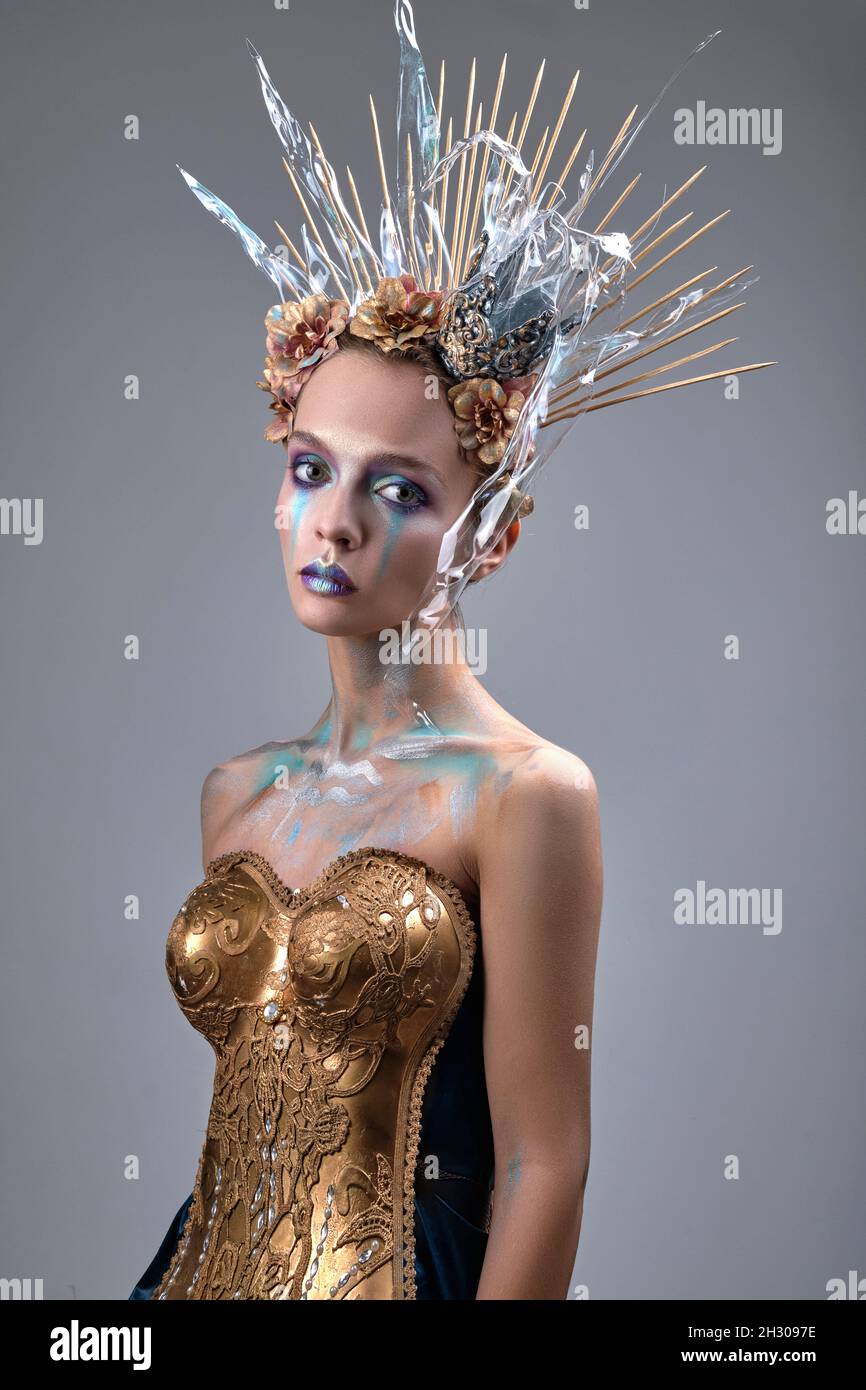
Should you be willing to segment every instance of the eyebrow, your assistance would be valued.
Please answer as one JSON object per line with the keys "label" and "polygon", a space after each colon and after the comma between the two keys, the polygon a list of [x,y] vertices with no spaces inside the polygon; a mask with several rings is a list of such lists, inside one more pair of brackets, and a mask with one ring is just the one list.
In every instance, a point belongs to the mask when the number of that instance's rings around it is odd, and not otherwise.
{"label": "eyebrow", "polygon": [[[367,462],[374,462],[392,468],[408,468],[433,476],[445,490],[448,486],[447,480],[439,469],[427,461],[417,457],[390,451],[377,451],[368,456]],[[298,442],[316,448],[328,451],[326,443],[312,432],[301,430],[294,430],[288,439],[287,443]]]}

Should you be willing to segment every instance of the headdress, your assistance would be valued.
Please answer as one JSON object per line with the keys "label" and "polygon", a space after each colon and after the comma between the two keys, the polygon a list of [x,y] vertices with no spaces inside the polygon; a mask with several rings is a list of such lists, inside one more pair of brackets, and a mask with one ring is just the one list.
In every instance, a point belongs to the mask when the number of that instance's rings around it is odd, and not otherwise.
{"label": "headdress", "polygon": [[[288,110],[249,40],[268,114],[284,150],[284,166],[303,213],[299,250],[279,223],[284,253],[271,250],[230,208],[182,168],[181,175],[206,208],[236,233],[249,257],[273,282],[281,299],[265,315],[267,358],[260,386],[271,394],[275,416],[265,435],[276,442],[287,437],[300,390],[316,366],[337,350],[344,332],[371,340],[385,353],[402,353],[418,343],[432,347],[453,384],[447,392],[460,445],[484,475],[467,507],[443,538],[435,574],[410,621],[435,628],[451,610],[486,553],[515,517],[531,509],[530,485],[579,415],[665,390],[774,365],[755,362],[650,386],[640,385],[736,341],[730,337],[665,364],[630,373],[636,364],[742,307],[735,299],[758,278],[744,279],[751,265],[709,285],[715,265],[632,310],[634,290],[727,215],[716,217],[640,269],[691,218],[689,213],[657,232],[658,222],[704,171],[703,165],[628,235],[608,228],[641,178],[639,173],[597,221],[586,214],[684,64],[673,74],[637,125],[633,107],[597,168],[590,149],[571,205],[563,187],[587,137],[584,129],[554,180],[548,173],[580,74],[574,75],[553,128],[546,128],[528,165],[524,145],[543,74],[542,62],[521,125],[515,112],[504,137],[496,133],[506,65],[504,57],[490,112],[475,97],[476,61],[472,59],[462,132],[457,141],[449,118],[443,154],[444,62],[433,101],[408,0],[395,0],[394,17],[400,44],[396,181],[393,193],[387,178],[375,104],[370,96],[373,137],[382,191],[377,238],[372,238],[349,166],[350,209],[312,123],[307,134]],[[695,47],[687,62],[717,35],[711,34]]]}

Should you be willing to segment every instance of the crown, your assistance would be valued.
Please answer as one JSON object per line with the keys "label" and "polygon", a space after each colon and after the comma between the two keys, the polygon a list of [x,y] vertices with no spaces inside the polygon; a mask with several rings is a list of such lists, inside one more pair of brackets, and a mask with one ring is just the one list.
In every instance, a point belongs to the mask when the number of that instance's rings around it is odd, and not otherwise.
{"label": "crown", "polygon": [[706,170],[701,166],[629,233],[609,229],[640,181],[639,172],[598,219],[589,212],[668,88],[686,64],[721,31],[706,36],[671,77],[637,123],[633,106],[598,165],[592,148],[584,158],[575,200],[570,204],[565,185],[582,149],[587,129],[576,139],[555,178],[549,177],[581,72],[575,72],[553,125],[547,124],[530,155],[527,142],[546,64],[542,61],[521,119],[516,110],[502,137],[497,131],[507,63],[504,55],[491,103],[476,98],[477,59],[472,58],[461,124],[449,115],[444,140],[445,64],[441,64],[435,102],[414,30],[414,14],[408,0],[394,0],[394,20],[400,43],[396,176],[389,184],[375,101],[369,98],[373,143],[382,194],[372,236],[351,169],[346,165],[347,199],[311,122],[308,135],[282,101],[255,47],[247,41],[301,217],[299,247],[275,219],[283,245],[279,255],[198,180],[178,166],[188,185],[207,209],[236,234],[249,258],[276,286],[280,299],[265,316],[267,355],[261,388],[269,392],[275,416],[264,434],[275,442],[287,438],[301,386],[318,364],[338,349],[344,332],[371,339],[386,353],[404,354],[421,343],[433,348],[453,386],[447,391],[460,444],[494,484],[483,495],[501,494],[482,528],[465,537],[474,557],[508,516],[528,511],[533,477],[579,415],[663,392],[776,364],[760,361],[648,385],[650,381],[737,341],[729,337],[658,366],[645,361],[742,308],[750,265],[712,284],[713,265],[641,305],[645,284],[726,217],[729,209],[656,255],[692,217],[690,211],[659,229],[659,222]]}
{"label": "crown", "polygon": [[[499,380],[523,376],[545,354],[549,344],[556,311],[548,308],[495,338],[491,325],[491,318],[500,295],[500,286],[495,274],[483,274],[476,280],[478,269],[489,244],[489,234],[485,229],[482,233],[467,270],[467,285],[456,290],[446,303],[436,341],[436,348],[447,370],[461,381],[481,375]],[[570,332],[580,321],[575,314],[561,326],[563,333]]]}

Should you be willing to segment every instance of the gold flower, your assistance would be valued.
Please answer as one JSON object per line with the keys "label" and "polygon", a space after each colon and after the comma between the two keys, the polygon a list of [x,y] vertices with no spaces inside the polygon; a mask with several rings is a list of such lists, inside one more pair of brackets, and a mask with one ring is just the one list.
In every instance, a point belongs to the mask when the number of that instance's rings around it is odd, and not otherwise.
{"label": "gold flower", "polygon": [[368,339],[374,339],[381,350],[388,352],[394,349],[401,349],[439,329],[443,291],[427,291],[418,287],[413,276],[404,273],[398,277],[380,278],[375,295],[360,304],[349,325],[349,330],[353,335]]}
{"label": "gold flower", "polygon": [[448,390],[448,397],[456,417],[454,424],[461,445],[467,453],[470,461],[493,469],[501,462],[529,392],[537,379],[535,374],[500,383],[492,378],[473,378],[456,384]]}
{"label": "gold flower", "polygon": [[286,302],[272,306],[265,317],[265,325],[268,331],[266,343],[268,353],[276,359],[276,367],[282,375],[289,376],[321,361],[336,349],[336,337],[346,328],[350,306],[344,299],[332,300],[321,294],[313,294],[298,302]]}
{"label": "gold flower", "polygon": [[[263,433],[263,437],[270,442],[279,442],[288,438],[292,431],[297,397],[303,382],[295,378],[294,382],[285,388],[285,397],[276,394],[268,381],[257,381],[256,386],[271,393],[273,398],[268,407],[275,413]],[[264,374],[267,378],[270,370],[266,368]]]}
{"label": "gold flower", "polygon": [[264,380],[255,384],[272,395],[271,407],[275,412],[275,417],[264,431],[264,437],[271,442],[279,442],[291,433],[295,407],[302,386],[317,365],[337,350],[337,337],[347,327],[349,306],[345,299],[331,300],[320,294],[314,294],[296,302],[285,302],[272,306],[265,317],[267,355],[263,372]]}

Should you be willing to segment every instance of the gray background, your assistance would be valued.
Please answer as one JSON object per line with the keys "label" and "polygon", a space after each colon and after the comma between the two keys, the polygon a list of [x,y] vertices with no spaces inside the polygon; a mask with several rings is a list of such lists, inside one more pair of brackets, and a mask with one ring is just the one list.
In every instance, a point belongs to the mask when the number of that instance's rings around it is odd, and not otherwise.
{"label": "gray background", "polygon": [[[587,13],[565,2],[417,5],[416,28],[432,79],[446,56],[451,111],[462,113],[471,55],[489,101],[503,50],[510,54],[503,111],[523,110],[540,57],[549,61],[528,148],[555,116],[575,66],[583,71],[559,152],[588,124],[587,145],[603,151],[634,101],[642,110],[698,40],[715,27],[724,31],[679,79],[594,208],[600,215],[639,168],[644,178],[619,225],[629,231],[702,162],[690,230],[731,205],[734,213],[654,282],[661,290],[714,263],[722,276],[752,261],[762,279],[731,323],[741,342],[694,370],[778,357],[782,366],[743,378],[737,403],[716,382],[584,417],[541,477],[535,510],[505,571],[463,602],[466,624],[489,629],[487,687],[517,718],[587,760],[600,786],[606,876],[594,1039],[592,1162],[575,1277],[596,1298],[824,1298],[827,1279],[866,1269],[862,1188],[864,1145],[864,537],[827,536],[826,499],[866,487],[863,457],[862,320],[862,5],[777,1],[593,0]],[[378,187],[366,103],[372,89],[391,152],[398,52],[390,1],[296,0],[286,15],[263,3],[3,3],[3,214],[2,495],[45,498],[43,545],[2,536],[3,1276],[43,1277],[46,1297],[126,1298],[192,1184],[210,1102],[213,1055],[180,1014],[163,972],[164,941],[177,906],[200,877],[200,782],[218,760],[309,728],[329,696],[324,643],[293,619],[271,520],[282,455],[261,439],[268,400],[256,387],[271,287],[181,183],[179,161],[270,241],[273,217],[300,226],[244,41],[249,34],[302,124],[312,118],[337,169],[350,159],[367,208]],[[673,110],[697,103],[783,108],[783,152],[772,158],[755,146],[675,146]],[[673,892],[702,879],[715,886],[782,888],[784,930],[674,926]],[[140,374],[142,400],[124,401],[123,375]],[[141,635],[141,661],[122,660],[125,634]],[[140,894],[142,920],[124,921],[123,898]],[[741,660],[723,661],[722,640],[740,634]],[[140,141],[122,139],[126,114],[141,117]],[[588,534],[571,524],[579,502],[592,510]],[[723,1180],[725,1155],[739,1155],[740,1181]],[[124,1180],[127,1154],[140,1156],[140,1180]]]}

